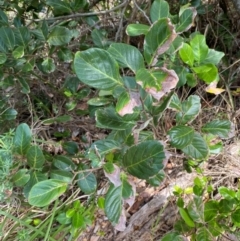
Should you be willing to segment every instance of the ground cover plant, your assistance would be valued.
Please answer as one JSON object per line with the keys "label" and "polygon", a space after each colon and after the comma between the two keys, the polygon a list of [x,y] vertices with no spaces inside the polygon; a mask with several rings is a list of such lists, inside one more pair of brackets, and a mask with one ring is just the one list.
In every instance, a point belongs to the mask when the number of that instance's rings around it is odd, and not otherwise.
{"label": "ground cover plant", "polygon": [[[2,240],[77,240],[81,234],[96,221],[100,209],[116,230],[124,233],[127,223],[126,211],[133,205],[137,195],[135,179],[142,180],[154,187],[159,187],[166,177],[165,170],[169,160],[176,153],[181,153],[186,172],[196,172],[197,176],[187,192],[176,185],[174,193],[177,197],[176,203],[179,209],[180,221],[175,223],[173,231],[165,235],[161,240],[186,240],[187,236],[194,240],[212,240],[237,231],[240,223],[239,214],[239,191],[226,187],[215,187],[210,184],[210,178],[203,175],[203,164],[213,156],[221,153],[224,148],[224,139],[230,139],[235,124],[225,115],[213,116],[206,121],[199,122],[199,116],[203,110],[202,101],[199,95],[190,92],[204,85],[205,92],[214,96],[220,95],[224,90],[219,71],[219,65],[225,56],[224,52],[211,47],[207,43],[207,36],[195,28],[196,18],[212,7],[200,1],[183,1],[179,4],[161,0],[139,4],[135,1],[125,1],[118,3],[95,1],[76,1],[48,0],[46,1],[2,1],[0,12],[0,53],[1,103],[0,172],[1,232]],[[116,19],[118,28],[112,33],[105,28],[100,27],[100,23],[106,20],[101,15],[118,13]],[[137,9],[144,15],[145,22],[135,22],[130,18]],[[142,39],[142,46],[130,44],[134,38]],[[221,195],[220,200],[215,200],[213,196],[214,191]],[[191,90],[184,98],[179,94],[184,90]],[[172,120],[167,126],[166,115],[171,115]],[[192,197],[190,201],[185,199],[186,192]],[[124,19],[129,21],[124,27]]]}

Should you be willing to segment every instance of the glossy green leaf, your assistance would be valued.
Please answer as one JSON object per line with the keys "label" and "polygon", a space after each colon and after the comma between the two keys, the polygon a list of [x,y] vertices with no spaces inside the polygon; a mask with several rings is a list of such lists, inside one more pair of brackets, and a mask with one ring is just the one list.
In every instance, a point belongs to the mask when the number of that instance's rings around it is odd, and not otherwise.
{"label": "glossy green leaf", "polygon": [[41,181],[47,180],[47,176],[44,174],[40,172],[36,171],[30,173],[30,179],[24,187],[23,192],[25,197],[28,198],[29,193],[32,187],[37,183]]}
{"label": "glossy green leaf", "polygon": [[66,182],[61,182],[63,181],[52,179],[48,179],[50,180],[41,181],[34,185],[29,193],[28,200],[29,204],[38,207],[43,207],[48,205],[55,200],[65,192],[67,188],[67,186]]}
{"label": "glossy green leaf", "polygon": [[86,194],[90,194],[96,191],[97,185],[97,181],[95,176],[92,172],[86,171],[82,171],[84,172],[79,172],[77,176],[77,183],[81,190],[82,191]]}
{"label": "glossy green leaf", "polygon": [[21,169],[19,170],[13,175],[11,180],[13,181],[16,186],[21,187],[25,185],[29,180],[30,178],[30,174],[28,173],[28,169]]}
{"label": "glossy green leaf", "polygon": [[129,24],[126,29],[126,31],[127,35],[131,36],[135,36],[144,35],[142,34],[146,35],[150,28],[150,26],[142,24]]}
{"label": "glossy green leaf", "polygon": [[203,64],[211,64],[218,65],[221,60],[225,54],[223,52],[217,51],[213,49],[209,49],[208,52],[207,56],[206,57],[202,63]]}
{"label": "glossy green leaf", "polygon": [[4,64],[6,62],[7,58],[6,54],[4,53],[0,53],[0,64]]}
{"label": "glossy green leaf", "polygon": [[50,178],[53,179],[59,180],[67,183],[71,183],[73,178],[73,174],[71,172],[63,170],[51,170],[50,174]]}
{"label": "glossy green leaf", "polygon": [[21,92],[25,94],[31,93],[30,92],[30,88],[26,80],[20,76],[16,79],[19,81],[19,82],[22,88]]}
{"label": "glossy green leaf", "polygon": [[46,3],[48,5],[52,7],[54,11],[57,15],[70,14],[72,11],[70,5],[70,3],[66,1],[58,0],[47,0]]}
{"label": "glossy green leaf", "polygon": [[78,212],[75,212],[72,218],[72,226],[75,228],[80,228],[84,226],[84,218],[82,214]]}
{"label": "glossy green leaf", "polygon": [[61,155],[58,155],[54,157],[53,161],[53,165],[59,169],[62,170],[68,171],[72,171],[76,169],[76,165],[73,163],[71,159],[65,156]]}
{"label": "glossy green leaf", "polygon": [[28,165],[33,168],[42,168],[45,161],[45,158],[42,151],[39,146],[33,145],[28,149],[28,150],[26,154]]}
{"label": "glossy green leaf", "polygon": [[238,209],[232,213],[231,217],[234,224],[238,227],[240,227],[240,209]]}
{"label": "glossy green leaf", "polygon": [[132,187],[127,180],[123,179],[122,182],[122,196],[125,200],[126,199],[133,195],[133,192]]}
{"label": "glossy green leaf", "polygon": [[[9,50],[13,50],[15,46],[15,37],[13,29],[9,27],[1,27],[0,30],[0,38],[1,40],[8,49]],[[1,47],[0,50],[0,51],[4,52],[6,51],[2,51]]]}
{"label": "glossy green leaf", "polygon": [[144,48],[144,54],[146,62],[150,65],[154,65],[158,62],[158,57],[165,52],[166,52],[177,35],[175,32],[174,27],[168,18],[164,18],[157,21],[153,24],[148,32],[145,37]]}
{"label": "glossy green leaf", "polygon": [[20,46],[16,48],[12,53],[12,54],[15,59],[22,58],[24,55],[24,47],[22,46]]}
{"label": "glossy green leaf", "polygon": [[175,110],[178,111],[182,111],[182,104],[177,94],[175,92],[172,96],[170,104],[169,108],[170,106],[170,108]]}
{"label": "glossy green leaf", "polygon": [[7,109],[3,114],[2,112],[2,118],[5,120],[11,120],[16,119],[16,117],[18,113],[15,109],[11,108]]}
{"label": "glossy green leaf", "polygon": [[166,157],[165,154],[163,145],[160,142],[152,140],[154,141],[149,140],[151,141],[146,141],[134,146],[130,147],[127,151],[125,155],[123,157],[123,165],[131,175],[135,176],[141,179],[147,179],[156,174],[163,168],[163,162]]}
{"label": "glossy green leaf", "polygon": [[186,8],[181,14],[179,18],[179,22],[176,26],[176,31],[177,33],[181,33],[190,29],[190,28],[194,23],[194,19],[197,14],[197,12],[195,8]]}
{"label": "glossy green leaf", "polygon": [[181,149],[185,147],[191,143],[193,139],[194,135],[194,129],[190,127],[186,126],[177,125],[169,130],[168,135],[170,136],[171,144],[174,147]]}
{"label": "glossy green leaf", "polygon": [[202,200],[202,196],[194,196],[193,201],[192,201],[188,204],[187,209],[188,213],[192,220],[196,223],[200,223],[204,222],[204,204]]}
{"label": "glossy green leaf", "polygon": [[75,142],[70,141],[68,142],[64,142],[62,145],[63,149],[70,155],[74,155],[78,153],[79,149],[79,147],[77,143]]}
{"label": "glossy green leaf", "polygon": [[106,37],[106,31],[101,29],[93,29],[95,30],[91,31],[91,36],[94,43],[96,47],[103,48],[104,48],[108,45],[108,41]]}
{"label": "glossy green leaf", "polygon": [[213,238],[210,233],[208,229],[204,227],[202,227],[198,229],[196,233],[196,241],[212,241],[213,239]]}
{"label": "glossy green leaf", "polygon": [[56,67],[54,61],[54,59],[50,58],[46,58],[42,63],[42,67],[44,72],[49,73],[51,73],[55,71]]}
{"label": "glossy green leaf", "polygon": [[200,65],[202,66],[192,68],[195,73],[197,73],[197,76],[208,84],[216,80],[218,80],[218,70],[216,66],[212,64],[207,64],[205,65]]}
{"label": "glossy green leaf", "polygon": [[230,189],[226,187],[222,187],[224,186],[218,188],[218,190],[219,194],[225,198],[225,199],[230,200],[235,198],[236,197],[236,193],[235,191]]}
{"label": "glossy green leaf", "polygon": [[191,46],[185,43],[183,43],[183,47],[179,50],[179,54],[183,62],[191,66],[193,66],[194,61],[194,57],[193,50]]}
{"label": "glossy green leaf", "polygon": [[207,57],[209,48],[208,47],[206,44],[206,39],[204,35],[202,35],[198,34],[194,36],[190,42],[190,44],[192,48],[194,56],[195,61],[199,63],[202,63],[206,58]]}
{"label": "glossy green leaf", "polygon": [[92,98],[87,101],[88,104],[94,106],[103,106],[111,103],[112,101],[112,99],[104,97],[94,97],[96,98]]}
{"label": "glossy green leaf", "polygon": [[57,53],[59,59],[64,62],[67,63],[69,63],[73,61],[74,56],[71,50],[67,48],[61,48]]}
{"label": "glossy green leaf", "polygon": [[92,161],[92,165],[94,166],[98,166],[101,162],[102,160],[108,153],[116,151],[121,149],[121,146],[119,142],[112,139],[102,139],[104,140],[99,140],[94,142],[89,149],[87,153],[88,158]]}
{"label": "glossy green leaf", "polygon": [[178,113],[177,112],[176,120],[178,124],[182,124],[182,125],[192,121],[196,118],[199,113],[201,108],[201,104],[199,96],[193,95],[191,95],[188,99],[182,102],[182,111]]}
{"label": "glossy green leaf", "polygon": [[118,85],[122,85],[122,81],[119,72],[119,68],[117,62],[113,58],[107,51],[100,49],[92,48],[82,52],[78,52],[75,54],[74,65],[75,70],[78,77],[81,81],[88,85],[98,89],[110,89]]}
{"label": "glossy green leaf", "polygon": [[104,206],[105,213],[109,220],[110,221],[116,224],[118,223],[122,209],[122,186],[115,187],[113,186],[115,185],[111,184],[106,195]]}
{"label": "glossy green leaf", "polygon": [[65,211],[64,213],[60,213],[56,218],[56,219],[60,224],[67,225],[71,223],[71,218],[69,218],[67,217]]}
{"label": "glossy green leaf", "polygon": [[208,222],[214,219],[218,214],[218,202],[214,200],[211,200],[207,202],[204,205],[204,218],[205,222]]}
{"label": "glossy green leaf", "polygon": [[207,144],[205,140],[203,138],[199,133],[195,132],[191,143],[187,146],[181,149],[185,154],[192,158],[201,160],[207,157],[208,153],[209,153]]}
{"label": "glossy green leaf", "polygon": [[122,43],[115,43],[111,44],[108,50],[108,51],[114,58],[119,64],[120,66],[124,68],[128,68],[132,70],[132,71],[136,73],[137,70],[141,68],[144,68],[144,62],[143,57],[139,50],[133,46]]}
{"label": "glossy green leaf", "polygon": [[231,122],[227,120],[214,120],[210,122],[205,124],[202,128],[202,131],[208,133],[215,135],[217,135],[223,138],[226,138],[228,135],[231,129]]}
{"label": "glossy green leaf", "polygon": [[14,145],[16,152],[22,155],[26,154],[27,151],[30,146],[32,137],[32,134],[30,129],[28,125],[24,123],[22,123],[17,127],[14,138]]}
{"label": "glossy green leaf", "polygon": [[115,109],[113,108],[103,108],[105,109],[100,109],[96,111],[96,123],[97,127],[110,129],[115,130],[124,130],[130,128],[131,128],[137,123],[134,121],[127,118],[129,117],[122,117],[116,113]]}
{"label": "glossy green leaf", "polygon": [[58,26],[54,27],[50,34],[48,36],[48,40],[47,40],[50,45],[56,46],[60,46],[69,43],[72,37],[71,32],[69,29],[61,26]]}
{"label": "glossy green leaf", "polygon": [[154,22],[162,18],[167,18],[169,15],[169,5],[167,1],[161,0],[155,0],[152,5],[150,11],[150,15],[152,22]]}
{"label": "glossy green leaf", "polygon": [[195,227],[195,223],[194,222],[189,215],[187,211],[183,208],[179,208],[179,212],[181,216],[185,222],[189,227]]}

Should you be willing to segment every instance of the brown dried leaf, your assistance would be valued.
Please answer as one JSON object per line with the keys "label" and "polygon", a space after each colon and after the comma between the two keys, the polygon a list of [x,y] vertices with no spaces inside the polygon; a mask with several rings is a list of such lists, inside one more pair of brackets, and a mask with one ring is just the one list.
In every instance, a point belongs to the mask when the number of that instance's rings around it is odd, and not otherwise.
{"label": "brown dried leaf", "polygon": [[115,229],[122,232],[123,231],[126,229],[126,219],[125,210],[123,209],[119,220],[118,224],[114,226]]}
{"label": "brown dried leaf", "polygon": [[105,172],[105,169],[104,171],[105,176],[109,179],[111,183],[113,183],[115,187],[117,187],[121,185],[122,183],[121,179],[120,178],[120,168],[116,165],[112,164],[114,165],[114,171],[111,173],[109,173]]}
{"label": "brown dried leaf", "polygon": [[161,83],[162,85],[162,89],[159,91],[156,90],[156,88],[151,88],[149,87],[145,89],[148,93],[152,95],[153,97],[159,101],[163,96],[171,91],[171,89],[175,88],[179,80],[179,79],[175,71],[173,70],[168,70],[167,68],[163,67],[162,66],[161,70],[166,73],[168,74],[165,80]]}
{"label": "brown dried leaf", "polygon": [[135,92],[131,92],[129,93],[130,95],[130,101],[117,113],[122,116],[123,116],[127,114],[131,114],[133,113],[133,109],[136,107],[141,105],[140,94],[141,93]]}

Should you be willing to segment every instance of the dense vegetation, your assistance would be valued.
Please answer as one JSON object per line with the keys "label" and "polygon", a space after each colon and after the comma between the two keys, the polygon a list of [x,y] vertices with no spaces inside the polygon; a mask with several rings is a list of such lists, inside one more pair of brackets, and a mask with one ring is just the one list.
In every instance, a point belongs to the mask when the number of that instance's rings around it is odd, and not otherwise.
{"label": "dense vegetation", "polygon": [[[126,210],[133,205],[136,195],[136,180],[145,180],[148,185],[158,187],[166,177],[165,169],[172,156],[181,155],[185,172],[196,173],[196,177],[185,191],[180,185],[175,187],[176,202],[180,215],[171,232],[167,233],[161,240],[184,240],[187,236],[194,240],[211,240],[237,232],[240,225],[240,192],[235,188],[214,185],[210,176],[204,175],[204,163],[223,152],[227,141],[235,136],[234,132],[236,127],[226,111],[208,114],[208,118],[201,117],[218,97],[218,105],[223,100],[233,114],[238,105],[233,96],[239,92],[230,89],[237,72],[232,73],[232,67],[239,61],[231,62],[230,51],[234,51],[235,36],[229,35],[228,25],[231,21],[224,15],[214,15],[217,22],[222,22],[218,31],[221,41],[216,41],[208,35],[209,28],[204,18],[218,9],[216,1],[211,4],[199,1],[129,1],[45,0],[0,1],[0,87],[1,99],[0,168],[1,240],[77,240],[80,234],[93,224],[99,209],[103,211],[116,230],[124,232],[126,225]],[[224,81],[231,75],[231,82]]]}

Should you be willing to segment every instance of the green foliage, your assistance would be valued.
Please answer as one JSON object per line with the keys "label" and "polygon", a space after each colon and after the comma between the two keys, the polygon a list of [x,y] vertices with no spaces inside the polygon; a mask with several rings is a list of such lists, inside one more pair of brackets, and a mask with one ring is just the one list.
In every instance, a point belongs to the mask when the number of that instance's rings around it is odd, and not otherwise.
{"label": "green foliage", "polygon": [[179,211],[181,216],[181,220],[176,223],[174,227],[174,232],[168,234],[161,240],[167,240],[174,235],[187,235],[196,240],[213,240],[220,236],[225,232],[232,233],[235,229],[239,227],[239,203],[239,192],[226,187],[219,187],[217,191],[220,194],[221,198],[217,200],[208,199],[204,201],[204,196],[210,197],[212,193],[213,189],[209,182],[208,178],[204,177],[198,177],[194,179],[194,184],[192,188],[193,192],[193,200],[187,203],[183,201],[184,190],[180,191],[176,186],[175,190],[175,194],[178,198],[177,202],[179,207]]}
{"label": "green foliage", "polygon": [[[79,12],[90,11],[88,1],[47,0],[46,3],[35,1],[23,1],[22,9],[16,4],[10,4],[4,11],[0,11],[0,77],[2,81],[0,87],[3,92],[10,87],[16,89],[21,96],[34,99],[41,111],[40,115],[33,111],[33,119],[46,126],[63,124],[73,120],[71,113],[95,117],[95,127],[107,129],[105,138],[85,146],[86,151],[80,153],[78,143],[71,140],[60,143],[65,153],[60,155],[51,153],[44,147],[45,142],[25,123],[20,124],[0,137],[0,201],[6,201],[10,198],[5,194],[19,188],[27,200],[27,205],[51,210],[51,216],[42,222],[36,219],[34,223],[41,226],[39,233],[31,226],[25,226],[34,230],[31,240],[44,238],[44,230],[53,235],[58,228],[74,237],[92,223],[96,207],[102,208],[108,218],[119,231],[125,226],[125,203],[132,204],[135,197],[135,188],[130,179],[130,175],[145,180],[153,186],[158,186],[164,178],[164,170],[168,157],[167,151],[169,147],[179,149],[189,160],[187,166],[194,167],[222,148],[211,145],[211,140],[216,136],[226,138],[231,127],[231,122],[224,120],[214,120],[201,126],[196,131],[193,124],[201,110],[201,101],[197,95],[192,95],[181,101],[173,89],[185,85],[195,87],[199,79],[208,84],[218,80],[219,76],[217,66],[225,54],[208,47],[205,36],[199,33],[191,34],[187,39],[182,33],[188,31],[193,24],[197,13],[195,8],[188,5],[181,7],[178,15],[171,15],[169,3],[163,0],[154,0],[150,10],[150,25],[138,24],[127,25],[126,32],[129,36],[144,36],[143,50],[125,43],[117,43],[109,41],[106,31],[96,28],[89,35],[92,45],[82,37],[80,41],[77,26],[83,23],[91,27],[96,26],[100,18],[92,16],[78,20],[62,20],[61,17]],[[168,235],[162,240],[185,240],[181,234],[190,233],[198,240],[207,240],[220,234],[224,228],[220,227],[223,218],[230,225],[240,226],[238,208],[232,208],[230,204],[224,209],[219,208],[229,199],[235,206],[240,195],[223,188],[218,189],[223,198],[220,202],[211,200],[204,204],[202,197],[208,181],[196,179],[193,189],[195,197],[192,203],[185,205],[180,192],[178,204],[183,226],[176,225],[176,231]],[[54,105],[50,106],[37,98],[33,92],[35,82],[40,85],[48,85],[50,89],[58,92],[66,103],[64,114],[58,112],[58,108]],[[176,125],[168,130],[168,139],[157,140],[152,131],[157,128],[168,108],[172,109],[175,114],[174,121]],[[18,112],[9,106],[7,97],[0,102],[1,124],[15,119]],[[68,65],[70,74],[66,78],[60,89],[56,90],[55,83],[51,79],[63,65]],[[102,194],[98,193],[99,175],[98,170],[102,170],[108,182],[107,192]],[[68,195],[76,190],[88,196],[83,204],[78,201],[66,200]],[[36,19],[45,8],[60,21]],[[72,135],[67,131],[59,131],[52,134],[57,138],[63,139]],[[80,101],[89,105],[88,110],[81,110],[76,107]],[[8,16],[11,9],[17,14],[13,20]],[[76,38],[77,49],[70,46]],[[25,19],[31,14],[31,21]],[[227,211],[227,216],[222,214],[223,210]],[[167,141],[169,146],[162,145]]]}

